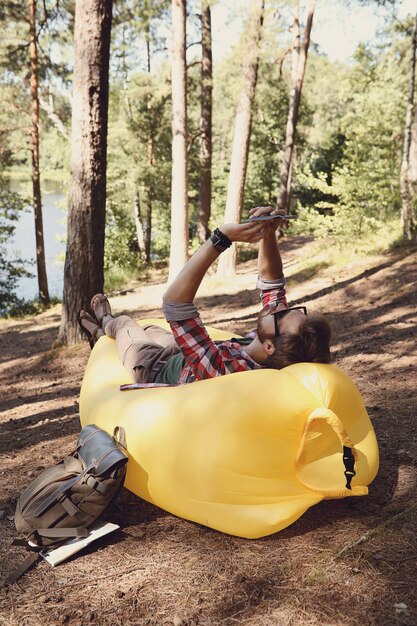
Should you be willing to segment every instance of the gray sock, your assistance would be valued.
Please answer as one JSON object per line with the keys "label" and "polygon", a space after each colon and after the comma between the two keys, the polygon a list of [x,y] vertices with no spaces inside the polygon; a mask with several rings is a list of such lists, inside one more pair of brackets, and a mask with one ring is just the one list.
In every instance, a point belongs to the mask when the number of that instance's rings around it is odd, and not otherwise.
{"label": "gray sock", "polygon": [[105,325],[114,319],[114,316],[110,314],[106,314],[108,315],[104,315],[102,319],[101,326],[104,332],[105,332]]}

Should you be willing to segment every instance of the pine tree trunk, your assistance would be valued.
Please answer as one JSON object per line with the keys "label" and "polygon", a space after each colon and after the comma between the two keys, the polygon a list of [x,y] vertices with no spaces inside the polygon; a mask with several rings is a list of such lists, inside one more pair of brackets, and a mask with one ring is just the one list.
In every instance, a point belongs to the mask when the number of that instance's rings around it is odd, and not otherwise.
{"label": "pine tree trunk", "polygon": [[147,190],[148,196],[146,207],[146,217],[145,240],[145,261],[148,266],[151,264],[151,244],[152,222],[152,202],[151,202],[149,189]]}
{"label": "pine tree trunk", "polygon": [[106,167],[109,57],[112,11],[112,0],[76,0],[74,36],[75,47],[73,90],[71,172],[68,212],[67,243],[64,273],[64,287],[62,316],[58,342],[72,345],[81,339],[81,333],[76,320],[79,309],[88,307],[91,298],[94,293],[103,291],[104,281],[104,250],[106,187]]}
{"label": "pine tree trunk", "polygon": [[[148,175],[147,194],[146,217],[145,254],[145,261],[148,266],[151,262],[152,221],[152,212],[154,185],[153,180],[154,150],[154,131],[151,119],[151,115],[148,115],[149,125],[147,143],[147,157],[149,176]],[[147,69],[150,82],[151,80],[151,62],[150,39],[150,25],[148,21],[148,26],[146,42],[147,50]],[[150,112],[151,106],[151,95],[149,92],[147,103],[148,112]]]}
{"label": "pine tree trunk", "polygon": [[36,27],[36,0],[29,0],[29,16],[30,38],[29,47],[31,71],[30,77],[31,115],[32,125],[31,129],[32,143],[32,175],[33,199],[35,222],[36,256],[39,296],[40,301],[44,306],[50,303],[46,270],[44,239],[40,174],[39,133],[39,107],[38,84],[38,61]]}
{"label": "pine tree trunk", "polygon": [[141,209],[139,193],[136,188],[134,195],[133,203],[134,205],[134,214],[136,230],[138,248],[139,254],[139,258],[142,259],[144,255],[144,251],[145,247],[144,238],[143,222],[141,213]]}
{"label": "pine tree trunk", "polygon": [[200,142],[200,189],[197,224],[197,234],[200,242],[204,242],[210,235],[210,231],[208,225],[211,212],[211,177],[212,155],[212,48],[211,25],[211,10],[208,0],[203,0],[201,20],[202,44],[201,89],[201,108],[200,129],[201,133]]}
{"label": "pine tree trunk", "polygon": [[292,82],[286,132],[286,136],[282,163],[280,177],[280,187],[277,200],[277,207],[282,210],[288,211],[289,183],[295,138],[296,128],[298,120],[302,88],[305,72],[310,41],[311,30],[313,21],[316,0],[312,0],[309,7],[307,15],[306,25],[302,42],[299,46],[299,2],[297,6],[297,10],[294,21],[294,41],[295,49],[299,48],[298,60],[294,64],[294,55],[293,57]]}
{"label": "pine tree trunk", "polygon": [[[236,222],[240,221],[242,213],[249,148],[253,105],[255,96],[258,66],[259,44],[263,20],[264,0],[253,0],[250,13],[244,48],[245,59],[242,67],[243,83],[238,101],[235,121],[233,143],[224,222]],[[230,249],[222,253],[219,259],[217,275],[221,277],[235,275],[237,252],[235,244]]]}
{"label": "pine tree trunk", "polygon": [[416,55],[417,43],[417,14],[413,30],[411,50],[408,105],[407,106],[403,150],[403,155],[400,174],[400,187],[402,203],[401,218],[403,237],[408,240],[412,240],[415,233],[415,225],[413,205],[413,190],[409,179],[410,157],[412,130],[412,123],[414,104],[415,76]]}
{"label": "pine tree trunk", "polygon": [[173,280],[185,264],[188,258],[188,167],[187,144],[187,100],[186,77],[186,50],[185,46],[186,28],[186,0],[172,0],[173,47],[171,80],[172,84],[172,176],[171,187],[171,241],[169,271],[169,281]]}

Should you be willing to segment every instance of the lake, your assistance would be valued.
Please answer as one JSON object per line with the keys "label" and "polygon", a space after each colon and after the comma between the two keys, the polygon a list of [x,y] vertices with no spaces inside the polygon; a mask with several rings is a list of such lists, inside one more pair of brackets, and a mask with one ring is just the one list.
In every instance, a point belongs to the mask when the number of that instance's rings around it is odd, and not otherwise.
{"label": "lake", "polygon": [[[43,209],[43,220],[46,264],[49,292],[50,296],[56,296],[62,299],[65,245],[66,225],[66,195],[59,191],[49,193],[43,193],[42,199]],[[7,253],[10,257],[14,252],[23,259],[35,262],[26,268],[34,274],[33,278],[23,277],[19,279],[16,293],[20,299],[31,300],[38,297],[38,287],[36,271],[36,248],[34,215],[33,208],[22,213],[16,225],[14,236],[6,246]]]}

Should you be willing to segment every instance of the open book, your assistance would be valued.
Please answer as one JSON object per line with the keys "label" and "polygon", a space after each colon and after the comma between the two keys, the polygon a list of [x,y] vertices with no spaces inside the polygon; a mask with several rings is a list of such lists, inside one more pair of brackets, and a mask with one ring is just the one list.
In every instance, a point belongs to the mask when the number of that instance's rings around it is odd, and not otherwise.
{"label": "open book", "polygon": [[55,566],[64,561],[98,539],[120,528],[117,524],[106,522],[99,522],[91,527],[89,534],[87,537],[74,538],[56,548],[46,549],[40,552],[41,555],[50,565]]}

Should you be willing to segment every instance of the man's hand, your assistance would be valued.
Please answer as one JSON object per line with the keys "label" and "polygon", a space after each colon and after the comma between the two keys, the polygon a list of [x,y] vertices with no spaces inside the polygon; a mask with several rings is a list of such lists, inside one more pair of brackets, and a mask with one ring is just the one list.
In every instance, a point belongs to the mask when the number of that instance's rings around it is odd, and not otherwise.
{"label": "man's hand", "polygon": [[[219,226],[219,230],[229,238],[233,242],[255,243],[260,241],[265,235],[267,231],[265,222],[247,222],[238,224],[230,223]],[[275,219],[271,221],[275,223]]]}
{"label": "man's hand", "polygon": [[270,216],[276,215],[276,219],[270,220],[263,222],[265,230],[264,236],[275,232],[278,228],[282,228],[285,224],[284,220],[279,217],[285,215],[285,211],[280,209],[275,208],[271,206],[258,206],[250,209],[249,212],[249,218],[257,217],[265,215]]}
{"label": "man's hand", "polygon": [[261,277],[268,280],[280,279],[283,275],[282,261],[279,250],[275,230],[283,225],[284,220],[279,217],[285,213],[271,206],[258,206],[249,210],[250,217],[258,217],[264,215],[276,215],[277,219],[255,222],[263,225],[263,232],[259,248],[258,259],[258,272]]}

